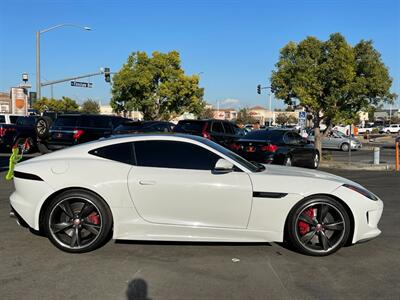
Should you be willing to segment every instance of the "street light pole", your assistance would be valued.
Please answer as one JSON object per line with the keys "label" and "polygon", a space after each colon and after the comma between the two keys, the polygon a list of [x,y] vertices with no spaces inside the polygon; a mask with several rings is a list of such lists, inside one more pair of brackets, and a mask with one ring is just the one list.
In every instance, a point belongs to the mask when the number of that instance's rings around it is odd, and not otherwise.
{"label": "street light pole", "polygon": [[40,31],[37,31],[36,34],[36,85],[37,99],[41,100],[41,93],[40,68]]}
{"label": "street light pole", "polygon": [[41,86],[40,60],[40,35],[54,29],[67,26],[80,28],[84,30],[90,31],[92,29],[89,27],[85,26],[81,26],[73,24],[61,24],[42,30],[38,30],[36,33],[36,85],[37,99],[41,100],[41,90],[42,84]]}

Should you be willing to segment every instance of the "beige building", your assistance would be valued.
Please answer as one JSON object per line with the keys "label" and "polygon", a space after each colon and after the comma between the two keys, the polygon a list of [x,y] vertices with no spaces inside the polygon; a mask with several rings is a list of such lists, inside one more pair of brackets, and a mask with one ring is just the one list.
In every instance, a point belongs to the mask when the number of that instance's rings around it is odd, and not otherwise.
{"label": "beige building", "polygon": [[214,117],[215,119],[226,120],[230,120],[228,121],[235,120],[237,117],[237,112],[235,109],[231,108],[226,108],[228,109],[213,109]]}
{"label": "beige building", "polygon": [[3,113],[10,113],[11,109],[11,102],[12,102],[10,97],[10,93],[8,93],[0,92],[0,112]]}

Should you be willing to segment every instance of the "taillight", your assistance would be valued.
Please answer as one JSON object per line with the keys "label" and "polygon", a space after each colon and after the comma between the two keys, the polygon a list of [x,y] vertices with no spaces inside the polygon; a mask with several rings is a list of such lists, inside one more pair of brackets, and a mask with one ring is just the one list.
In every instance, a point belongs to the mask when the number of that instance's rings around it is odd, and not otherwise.
{"label": "taillight", "polygon": [[0,127],[0,137],[4,137],[9,130],[9,132],[16,131],[16,129],[14,128],[6,128]]}
{"label": "taillight", "polygon": [[80,130],[80,129],[78,130],[74,130],[73,132],[74,136],[73,134],[73,139],[78,139],[84,134],[84,130]]}
{"label": "taillight", "polygon": [[209,132],[207,132],[208,123],[205,123],[205,124],[202,130],[202,137],[206,138],[207,139],[211,139],[211,136]]}
{"label": "taillight", "polygon": [[263,146],[261,147],[261,151],[272,152],[276,152],[278,148],[276,145],[270,144],[269,145]]}
{"label": "taillight", "polygon": [[236,143],[232,143],[230,146],[231,149],[235,151],[237,151],[241,149],[241,145]]}

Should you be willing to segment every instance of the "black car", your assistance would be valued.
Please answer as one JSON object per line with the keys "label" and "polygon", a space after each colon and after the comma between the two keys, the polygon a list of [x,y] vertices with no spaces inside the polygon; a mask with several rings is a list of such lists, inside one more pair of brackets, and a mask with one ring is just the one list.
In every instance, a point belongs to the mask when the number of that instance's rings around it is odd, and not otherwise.
{"label": "black car", "polygon": [[26,152],[31,152],[37,147],[36,140],[36,135],[35,126],[38,116],[21,116],[16,119],[15,124],[0,124],[0,147],[7,150],[11,149],[15,145],[21,148],[25,145]]}
{"label": "black car", "polygon": [[53,123],[49,132],[49,136],[45,142],[48,149],[53,150],[61,149],[66,147],[99,139],[99,138],[111,136],[114,129],[122,123],[127,121],[128,119],[116,116],[81,114],[66,114],[64,115],[59,115]]}
{"label": "black car", "polygon": [[238,126],[228,121],[222,120],[208,119],[210,120],[182,120],[178,122],[173,131],[173,132],[182,133],[201,136],[205,138],[209,139],[222,145],[226,147],[228,146],[238,139],[243,136],[243,133]]}
{"label": "black car", "polygon": [[113,130],[113,134],[128,134],[141,133],[162,132],[172,132],[173,128],[174,128],[175,124],[165,121],[127,121],[121,124]]}
{"label": "black car", "polygon": [[258,130],[250,132],[243,138],[238,140],[230,145],[229,148],[243,157],[250,161],[254,161],[259,163],[284,165],[289,166],[296,166],[312,168],[317,168],[319,165],[320,155],[313,145],[305,140],[297,133],[291,130],[279,129],[269,129],[267,130]]}

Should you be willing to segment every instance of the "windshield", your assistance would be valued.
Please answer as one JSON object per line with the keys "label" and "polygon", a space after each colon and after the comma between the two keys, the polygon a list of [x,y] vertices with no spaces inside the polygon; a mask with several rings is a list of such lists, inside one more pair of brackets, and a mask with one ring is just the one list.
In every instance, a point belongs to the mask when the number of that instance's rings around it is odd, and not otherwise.
{"label": "windshield", "polygon": [[237,163],[244,167],[252,172],[259,172],[265,169],[266,168],[262,165],[257,163],[252,163],[248,161],[242,157],[212,141],[203,138],[202,137],[201,142],[223,154],[233,160]]}

